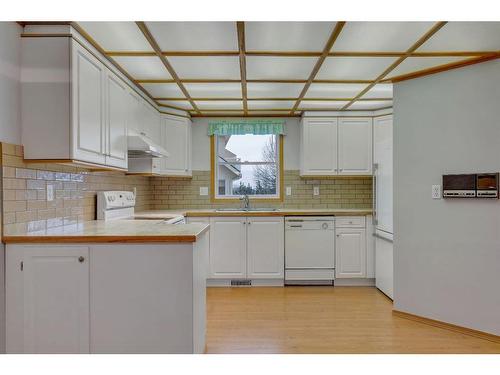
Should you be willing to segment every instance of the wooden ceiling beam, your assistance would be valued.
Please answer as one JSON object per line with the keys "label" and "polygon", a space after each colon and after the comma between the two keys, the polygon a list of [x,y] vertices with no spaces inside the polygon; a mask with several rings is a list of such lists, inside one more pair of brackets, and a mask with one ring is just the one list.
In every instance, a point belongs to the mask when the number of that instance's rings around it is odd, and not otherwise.
{"label": "wooden ceiling beam", "polygon": [[177,84],[179,88],[191,104],[193,108],[197,113],[199,110],[195,102],[191,98],[189,93],[183,84],[167,58],[161,54],[161,50],[157,42],[153,36],[144,22],[140,21],[136,22],[136,24],[141,31],[167,70]]}
{"label": "wooden ceiling beam", "polygon": [[367,92],[383,79],[392,71],[398,66],[408,57],[414,52],[422,45],[440,30],[447,22],[441,21],[433,25],[433,27],[429,30],[419,39],[407,50],[405,55],[399,58],[379,75],[375,80],[364,89],[354,98],[340,110],[345,110],[352,105],[355,101],[363,96]]}
{"label": "wooden ceiling beam", "polygon": [[[195,101],[243,101],[243,97],[191,97]],[[247,101],[295,101],[299,98],[295,97],[257,97],[253,98],[247,98]],[[352,97],[348,98],[336,98],[320,97],[316,98],[312,97],[308,97],[306,98],[302,98],[302,101],[349,101],[353,99]],[[155,97],[154,99],[158,101],[185,101],[188,99],[176,97]],[[392,98],[383,97],[381,98],[376,97],[372,98],[363,98],[357,99],[360,101],[391,101]]]}
{"label": "wooden ceiling beam", "polygon": [[345,25],[345,21],[340,21],[336,23],[336,24],[323,50],[321,55],[318,59],[310,74],[308,79],[292,109],[291,112],[293,114],[298,107],[302,98],[305,96],[309,88],[321,67],[331,50],[340,33]]}
{"label": "wooden ceiling beam", "polygon": [[[217,83],[239,83],[242,81],[239,79],[181,79],[181,83],[194,84]],[[246,82],[249,83],[290,83],[303,84],[308,81],[305,79],[247,79]],[[314,81],[311,83],[326,84],[368,84],[374,82],[374,80],[335,80],[319,79]],[[176,81],[172,79],[137,79],[134,81],[144,84],[153,84],[172,83],[176,83]]]}
{"label": "wooden ceiling beam", "polygon": [[243,106],[244,112],[246,115],[248,111],[247,96],[247,82],[246,73],[245,38],[245,24],[241,21],[237,21],[237,31],[239,54],[240,72],[241,82],[241,86],[243,101]]}

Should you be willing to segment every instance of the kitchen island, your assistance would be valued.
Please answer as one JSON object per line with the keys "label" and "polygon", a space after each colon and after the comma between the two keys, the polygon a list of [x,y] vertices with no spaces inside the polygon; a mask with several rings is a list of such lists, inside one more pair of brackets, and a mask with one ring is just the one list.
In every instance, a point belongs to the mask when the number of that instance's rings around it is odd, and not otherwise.
{"label": "kitchen island", "polygon": [[202,353],[205,347],[206,297],[206,268],[208,253],[207,224],[168,225],[161,220],[121,220],[117,221],[91,221],[72,226],[56,228],[43,231],[10,233],[2,238],[6,245],[6,291],[7,353]]}

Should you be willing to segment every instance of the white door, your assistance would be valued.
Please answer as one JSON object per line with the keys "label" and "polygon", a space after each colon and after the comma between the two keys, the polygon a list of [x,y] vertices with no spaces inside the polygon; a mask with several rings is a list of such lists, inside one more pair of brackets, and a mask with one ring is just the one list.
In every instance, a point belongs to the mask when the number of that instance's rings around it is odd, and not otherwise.
{"label": "white door", "polygon": [[275,217],[255,217],[253,218],[248,218],[247,231],[247,277],[250,279],[257,279],[261,278],[268,279],[272,279],[276,278],[281,279],[284,277],[284,223],[283,218]]}
{"label": "white door", "polygon": [[366,248],[365,229],[345,228],[336,228],[336,240],[335,245],[336,259],[335,278],[362,278],[366,277]]}
{"label": "white door", "polygon": [[337,174],[337,119],[325,118],[307,118],[303,120],[302,127],[301,158],[301,175],[332,175]]}
{"label": "white door", "polygon": [[106,119],[107,137],[106,164],[112,166],[122,168],[127,168],[127,123],[129,114],[127,107],[128,94],[125,85],[108,69],[106,77],[106,105],[107,103]]}
{"label": "white door", "polygon": [[210,248],[209,257],[210,269],[209,278],[221,279],[238,278],[246,278],[246,226],[247,219],[244,217],[212,217],[210,221]]}
{"label": "white door", "polygon": [[385,116],[374,119],[374,136],[373,145],[374,164],[376,167],[374,171],[375,197],[376,202],[374,212],[374,218],[376,227],[381,230],[389,233],[393,233],[393,123],[392,116]]}
{"label": "white door", "polygon": [[371,118],[340,118],[338,126],[338,166],[340,175],[371,175],[372,171],[372,122]]}
{"label": "white door", "polygon": [[376,258],[375,264],[376,286],[379,289],[393,300],[393,247],[392,236],[388,235],[384,232],[377,232],[378,236],[375,238]]}
{"label": "white door", "polygon": [[89,251],[87,247],[55,247],[53,248],[41,248],[25,249],[24,254],[23,266],[24,288],[24,353],[89,353],[89,262],[88,257]]}
{"label": "white door", "polygon": [[72,45],[72,116],[72,157],[77,160],[94,163],[105,164],[105,132],[104,109],[104,71],[105,67],[92,54],[75,42]]}
{"label": "white door", "polygon": [[183,118],[171,116],[164,116],[163,132],[164,130],[163,139],[164,146],[169,153],[169,157],[163,159],[164,163],[163,173],[169,175],[186,175],[190,174],[190,125],[189,120]]}

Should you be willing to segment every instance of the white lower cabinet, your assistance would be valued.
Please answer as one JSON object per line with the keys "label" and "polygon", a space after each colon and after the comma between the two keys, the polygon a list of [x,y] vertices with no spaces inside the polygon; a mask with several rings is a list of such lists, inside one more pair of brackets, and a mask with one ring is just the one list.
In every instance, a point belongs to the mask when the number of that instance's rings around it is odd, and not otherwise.
{"label": "white lower cabinet", "polygon": [[[12,256],[7,256],[7,281],[6,285],[7,299],[7,349],[9,353],[89,353],[90,348],[89,311],[89,247],[43,247],[25,246]],[[18,332],[23,332],[22,337]]]}
{"label": "white lower cabinet", "polygon": [[279,217],[212,217],[210,221],[210,253],[209,260],[210,266],[209,279],[284,279],[284,229],[283,218]]}
{"label": "white lower cabinet", "polygon": [[365,229],[353,228],[340,228],[336,230],[336,240],[335,244],[336,258],[336,278],[362,278],[366,277],[366,248]]}

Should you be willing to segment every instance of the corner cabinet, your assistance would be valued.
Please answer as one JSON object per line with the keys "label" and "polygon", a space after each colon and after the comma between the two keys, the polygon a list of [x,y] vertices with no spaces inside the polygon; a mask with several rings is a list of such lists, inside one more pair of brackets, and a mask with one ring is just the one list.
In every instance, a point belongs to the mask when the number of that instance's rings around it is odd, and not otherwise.
{"label": "corner cabinet", "polygon": [[128,113],[126,104],[128,89],[124,82],[101,62],[95,55],[72,38],[66,37],[42,37],[38,38],[22,38],[21,98],[22,122],[22,142],[24,146],[24,159],[36,161],[74,163],[98,168],[127,169],[127,129]]}
{"label": "corner cabinet", "polygon": [[161,135],[160,137],[162,145],[169,153],[169,157],[160,159],[160,174],[168,176],[192,176],[191,165],[191,122],[189,119],[176,116],[164,115],[162,118]]}
{"label": "corner cabinet", "polygon": [[310,176],[365,175],[371,175],[372,171],[372,118],[309,118],[302,118],[301,127],[300,158],[301,175],[306,177]]}

